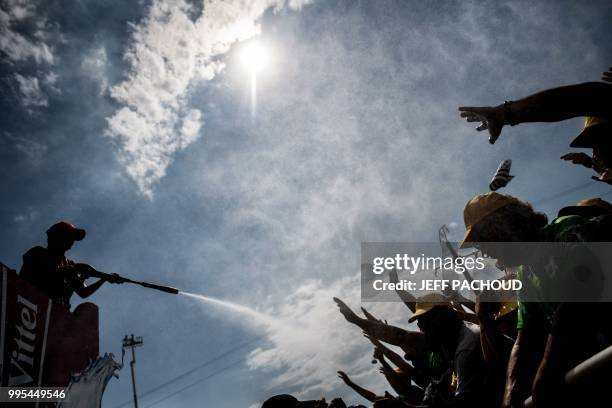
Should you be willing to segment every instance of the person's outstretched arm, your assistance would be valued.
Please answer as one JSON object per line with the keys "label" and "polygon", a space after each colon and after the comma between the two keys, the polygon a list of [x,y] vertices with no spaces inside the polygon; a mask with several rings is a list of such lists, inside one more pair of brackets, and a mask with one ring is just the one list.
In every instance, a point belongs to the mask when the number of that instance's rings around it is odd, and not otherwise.
{"label": "person's outstretched arm", "polygon": [[[86,298],[90,296],[94,293],[107,281],[113,283],[123,283],[123,281],[119,278],[117,274],[110,274],[107,279],[100,279],[93,283],[94,284],[87,285],[82,281],[75,279],[73,283],[74,289],[77,294],[82,298]],[[73,266],[77,271],[82,273],[86,278],[89,272],[96,272],[95,268],[87,264],[80,263]]]}
{"label": "person's outstretched arm", "polygon": [[354,313],[347,305],[338,298],[333,298],[346,320],[358,326],[364,331],[379,340],[400,347],[410,358],[414,358],[418,355],[426,350],[426,344],[424,334],[420,332],[409,331],[398,327],[371,320],[361,318]]}
{"label": "person's outstretched arm", "polygon": [[399,355],[387,347],[383,344],[377,339],[372,337],[368,333],[364,332],[364,337],[371,341],[374,346],[375,347],[382,352],[383,355],[387,358],[403,372],[407,375],[412,375],[416,369],[411,365]]}
{"label": "person's outstretched arm", "polygon": [[[482,122],[477,130],[481,131],[487,129],[490,135],[489,142],[494,144],[501,133],[503,126],[532,122],[556,122],[580,116],[593,116],[605,119],[612,120],[612,85],[602,82],[589,82],[580,84],[560,87],[542,91],[519,100],[495,106],[481,107],[471,107],[465,106],[459,107],[460,114],[469,122]],[[609,81],[610,76],[604,72],[604,80]]]}
{"label": "person's outstretched arm", "polygon": [[400,395],[411,395],[410,382],[409,377],[403,377],[394,370],[388,363],[385,358],[382,350],[378,347],[375,348],[374,356],[381,364],[380,372],[384,375],[387,381],[392,388]]}
{"label": "person's outstretched arm", "polygon": [[378,396],[373,392],[362,387],[354,383],[346,373],[342,371],[338,371],[338,376],[342,379],[345,384],[351,388],[362,397],[371,402],[374,402],[375,400],[383,398],[382,396]]}
{"label": "person's outstretched arm", "polygon": [[367,319],[371,321],[378,322],[383,324],[387,324],[389,323],[385,320],[379,319],[377,318],[371,313],[366,309],[363,307],[361,307],[361,309],[363,313],[366,318]]}
{"label": "person's outstretched arm", "polygon": [[[413,314],[416,310],[416,297],[407,291],[396,289],[397,294],[405,305],[410,309]],[[397,271],[394,269],[389,272],[389,278],[390,282],[395,283],[399,282]]]}

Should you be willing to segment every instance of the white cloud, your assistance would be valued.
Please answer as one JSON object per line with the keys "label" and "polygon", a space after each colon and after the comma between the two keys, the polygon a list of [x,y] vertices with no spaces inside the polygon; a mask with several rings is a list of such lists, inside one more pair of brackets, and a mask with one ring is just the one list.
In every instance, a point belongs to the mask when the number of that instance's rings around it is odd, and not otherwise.
{"label": "white cloud", "polygon": [[91,49],[84,56],[81,63],[81,68],[85,74],[97,82],[100,96],[104,95],[108,90],[108,80],[106,71],[108,58],[107,57],[106,48],[99,46]]}
{"label": "white cloud", "polygon": [[27,209],[25,213],[18,214],[13,217],[13,221],[17,223],[30,222],[34,221],[38,218],[39,214],[36,210],[30,208],[28,209]]}
{"label": "white cloud", "polygon": [[[173,1],[155,0],[142,23],[134,27],[133,42],[124,55],[130,66],[127,80],[111,88],[111,96],[122,106],[109,118],[107,135],[117,142],[119,158],[124,165],[129,176],[136,182],[141,193],[151,196],[153,185],[162,178],[175,153],[183,149],[197,139],[202,122],[200,110],[189,108],[186,100],[190,85],[196,80],[210,80],[225,66],[218,58],[227,52],[234,43],[258,35],[260,28],[257,21],[268,8],[284,6],[283,0],[237,1],[205,0],[202,14],[194,22],[190,17],[190,5],[182,0]],[[288,6],[299,7],[305,2],[291,1]]]}
{"label": "white cloud", "polygon": [[48,101],[47,96],[41,91],[38,79],[35,77],[23,76],[19,74],[13,74],[16,81],[20,95],[20,101],[23,106],[29,108],[29,107],[48,106]]}
{"label": "white cloud", "polygon": [[[32,61],[44,70],[56,62],[53,53],[53,48],[47,44],[50,37],[51,28],[46,19],[36,12],[36,6],[27,0],[8,0],[0,3],[0,52],[4,58],[4,62],[17,66]],[[48,106],[48,98],[41,89],[38,78],[31,76],[26,76],[15,73],[14,76],[19,94],[20,102],[30,113],[34,107]],[[53,86],[55,79],[53,72],[40,71],[42,83],[57,91]],[[29,24],[35,28],[24,34],[17,29],[22,24]]]}
{"label": "white cloud", "polygon": [[[380,394],[384,393],[384,389],[391,390],[380,375],[373,375],[377,368],[371,365],[372,346],[358,327],[347,322],[339,312],[332,299],[335,295],[345,301],[357,312],[360,304],[359,276],[355,275],[327,284],[317,281],[310,281],[302,284],[292,293],[287,294],[285,303],[275,309],[273,315],[278,323],[269,325],[265,330],[268,344],[255,350],[249,356],[248,365],[253,369],[273,372],[277,376],[270,378],[271,386],[286,390],[301,398],[319,398],[323,395],[330,396],[341,396],[352,400],[356,395],[337,378],[336,370],[344,370],[358,383]],[[400,302],[396,303],[369,304],[365,307],[383,319],[389,318],[389,323],[404,326],[410,311]]]}
{"label": "white cloud", "polygon": [[[7,56],[8,60],[12,62],[24,62],[31,59],[40,64],[41,63],[54,64],[53,49],[43,41],[47,36],[47,28],[46,21],[39,16],[35,16],[35,6],[30,2],[26,0],[9,0],[3,2],[0,8],[0,51]],[[36,19],[37,30],[29,38],[15,30],[14,26],[27,19]]]}

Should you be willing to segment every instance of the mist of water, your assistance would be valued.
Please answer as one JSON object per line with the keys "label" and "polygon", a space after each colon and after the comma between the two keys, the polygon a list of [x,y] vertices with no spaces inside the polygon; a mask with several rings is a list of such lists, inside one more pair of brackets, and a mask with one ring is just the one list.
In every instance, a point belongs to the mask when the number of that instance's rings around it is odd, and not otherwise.
{"label": "mist of water", "polygon": [[267,315],[249,307],[224,300],[197,294],[181,291],[180,294],[200,301],[215,306],[223,308],[238,315],[252,319],[252,322],[261,325],[270,326],[274,326],[278,324],[278,320],[271,316]]}

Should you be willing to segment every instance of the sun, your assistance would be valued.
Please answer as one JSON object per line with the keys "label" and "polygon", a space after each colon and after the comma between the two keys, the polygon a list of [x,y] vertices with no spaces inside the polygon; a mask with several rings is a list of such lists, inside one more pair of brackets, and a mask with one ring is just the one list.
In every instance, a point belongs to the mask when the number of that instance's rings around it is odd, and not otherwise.
{"label": "sun", "polygon": [[248,73],[250,78],[251,113],[252,118],[255,119],[257,111],[257,84],[259,75],[270,63],[269,54],[267,48],[263,46],[261,42],[257,41],[252,41],[243,46],[243,47],[239,52],[239,59],[245,69]]}
{"label": "sun", "polygon": [[247,44],[241,52],[240,57],[243,66],[252,74],[256,74],[266,67],[268,60],[268,53],[265,47],[261,43],[257,42],[253,42],[248,44]]}

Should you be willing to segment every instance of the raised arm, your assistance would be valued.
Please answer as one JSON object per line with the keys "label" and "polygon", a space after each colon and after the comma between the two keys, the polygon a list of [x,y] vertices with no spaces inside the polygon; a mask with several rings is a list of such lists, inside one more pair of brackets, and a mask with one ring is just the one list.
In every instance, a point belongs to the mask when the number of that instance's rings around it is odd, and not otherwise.
{"label": "raised arm", "polygon": [[[612,85],[602,82],[589,82],[580,84],[560,87],[539,92],[516,101],[504,103],[497,106],[479,107],[459,107],[460,114],[469,122],[482,122],[477,130],[488,130],[490,135],[489,142],[494,144],[501,133],[503,126],[532,122],[556,122],[580,116],[594,116],[610,120],[612,116]],[[604,72],[604,80],[609,81],[609,74]]]}
{"label": "raised arm", "polygon": [[[406,291],[396,289],[397,294],[405,305],[410,309],[413,314],[416,309],[416,298],[410,293]],[[394,269],[389,272],[389,278],[390,282],[397,283],[399,282],[397,271]]]}
{"label": "raised arm", "polygon": [[384,375],[388,382],[395,391],[399,394],[405,395],[410,393],[410,380],[404,382],[404,377],[400,376],[388,363],[385,358],[382,349],[376,346],[374,353],[374,358],[378,360],[381,364],[380,372]]}
{"label": "raised arm", "polygon": [[347,305],[338,298],[333,298],[338,306],[340,311],[348,321],[358,326],[365,332],[369,334],[373,337],[381,341],[398,346],[412,359],[421,353],[425,352],[427,348],[425,337],[422,332],[409,331],[398,327],[371,320],[361,318],[354,313]]}
{"label": "raised arm", "polygon": [[385,319],[384,321],[381,319],[376,318],[375,316],[366,309],[363,307],[361,307],[361,309],[364,315],[368,320],[384,324],[388,324],[388,323]]}
{"label": "raised arm", "polygon": [[367,400],[373,403],[375,400],[383,398],[382,396],[378,396],[373,392],[362,387],[354,383],[346,373],[342,371],[337,371],[338,375],[346,385],[353,389],[354,391]]}
{"label": "raised arm", "polygon": [[411,376],[415,371],[414,367],[411,365],[398,354],[393,351],[380,342],[378,339],[374,338],[365,332],[364,333],[364,337],[371,341],[374,346],[375,347],[382,352],[383,356],[387,358],[403,372],[407,375]]}

